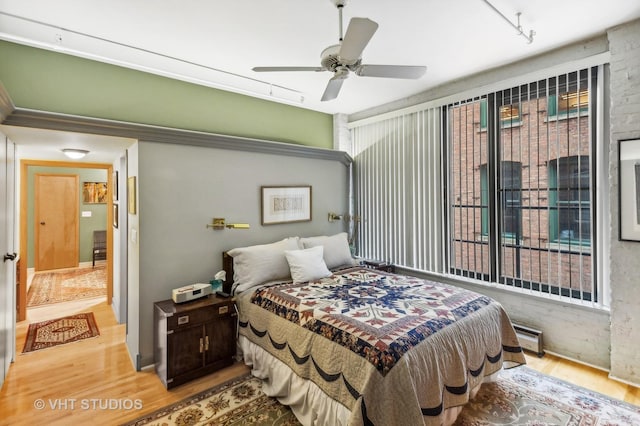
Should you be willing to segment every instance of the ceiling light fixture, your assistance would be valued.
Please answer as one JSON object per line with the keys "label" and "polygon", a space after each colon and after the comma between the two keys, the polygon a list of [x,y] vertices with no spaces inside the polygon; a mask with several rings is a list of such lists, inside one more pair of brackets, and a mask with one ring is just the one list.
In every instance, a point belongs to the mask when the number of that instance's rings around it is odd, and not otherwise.
{"label": "ceiling light fixture", "polygon": [[89,151],[88,150],[76,149],[62,149],[62,151],[68,158],[75,159],[80,159],[84,157],[85,155],[89,153]]}

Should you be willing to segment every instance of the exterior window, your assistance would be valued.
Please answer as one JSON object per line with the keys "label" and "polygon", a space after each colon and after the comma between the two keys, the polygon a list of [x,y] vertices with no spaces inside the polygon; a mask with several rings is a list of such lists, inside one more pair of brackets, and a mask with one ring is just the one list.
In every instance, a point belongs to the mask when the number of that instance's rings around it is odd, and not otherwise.
{"label": "exterior window", "polygon": [[499,111],[500,111],[500,122],[502,127],[516,126],[521,124],[520,110],[519,105],[514,105],[502,106]]}
{"label": "exterior window", "polygon": [[[507,127],[519,125],[521,124],[520,110],[519,105],[515,104],[517,105],[502,106],[499,111],[500,117],[500,123],[502,127]],[[480,130],[486,130],[487,126],[487,118],[488,114],[487,111],[488,105],[486,100],[482,100],[480,104]]]}
{"label": "exterior window", "polygon": [[549,180],[550,184],[549,195],[551,209],[550,224],[550,240],[555,243],[574,244],[589,246],[591,241],[590,178],[589,157],[585,156],[572,156],[550,161],[549,170]]}
{"label": "exterior window", "polygon": [[582,90],[580,91],[575,91],[563,93],[558,96],[554,95],[549,95],[548,108],[548,116],[550,117],[563,118],[580,113],[580,114],[588,112],[589,104],[589,90]]}
{"label": "exterior window", "polygon": [[590,68],[517,86],[445,107],[448,166],[448,265],[450,273],[498,284],[585,300],[597,300],[596,287],[592,275],[594,262],[592,214],[595,190],[591,165],[596,131],[591,90],[597,80],[597,69]]}
{"label": "exterior window", "polygon": [[[521,166],[519,162],[514,162],[506,161],[501,163],[500,188],[500,196],[502,216],[501,224],[502,232],[502,236],[506,238],[518,238],[521,234]],[[489,204],[488,175],[487,164],[481,166],[481,194],[482,216],[482,235],[489,235],[489,212],[488,208]]]}
{"label": "exterior window", "polygon": [[501,164],[500,188],[502,217],[502,233],[503,237],[518,238],[521,236],[521,166],[519,162],[503,161]]}

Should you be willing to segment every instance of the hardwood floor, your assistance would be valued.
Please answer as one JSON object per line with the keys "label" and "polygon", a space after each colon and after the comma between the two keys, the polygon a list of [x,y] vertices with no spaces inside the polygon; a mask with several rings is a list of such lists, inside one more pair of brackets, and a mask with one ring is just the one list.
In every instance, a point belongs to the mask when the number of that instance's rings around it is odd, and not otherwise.
{"label": "hardwood floor", "polygon": [[[29,310],[28,319],[17,325],[17,343],[18,353],[0,393],[0,425],[22,425],[45,424],[53,425],[104,424],[114,425],[128,421],[248,372],[248,367],[238,363],[218,372],[168,391],[163,386],[153,370],[136,372],[127,352],[125,341],[125,326],[117,324],[111,307],[102,300],[77,301]],[[87,311],[93,311],[101,333],[99,337],[21,355],[29,321],[34,322]],[[534,356],[527,356],[528,365],[539,371],[640,406],[640,389],[608,379],[605,372],[549,355],[540,358]],[[42,402],[44,407],[37,406]]]}
{"label": "hardwood floor", "polygon": [[[17,355],[0,393],[0,425],[32,425],[36,424],[63,425],[97,424],[116,425],[163,407],[249,371],[247,367],[239,363],[201,379],[189,383],[170,391],[165,389],[153,370],[136,372],[128,353],[125,342],[125,326],[117,323],[111,307],[101,299],[69,302],[28,310],[28,320],[17,324]],[[88,311],[93,311],[101,336],[25,354],[21,354],[28,327],[28,321],[35,322]],[[44,401],[44,408],[35,407]]]}

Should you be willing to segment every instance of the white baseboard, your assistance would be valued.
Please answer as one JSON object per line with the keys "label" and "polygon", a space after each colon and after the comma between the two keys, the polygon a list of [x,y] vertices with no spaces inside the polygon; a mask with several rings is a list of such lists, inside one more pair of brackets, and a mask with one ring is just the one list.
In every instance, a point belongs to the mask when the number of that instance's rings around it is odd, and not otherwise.
{"label": "white baseboard", "polygon": [[545,353],[548,353],[559,358],[560,358],[574,362],[578,364],[584,365],[598,370],[609,373],[610,371],[609,369],[599,366],[591,364],[587,362],[575,359],[571,357],[550,351],[546,349],[545,348]]}

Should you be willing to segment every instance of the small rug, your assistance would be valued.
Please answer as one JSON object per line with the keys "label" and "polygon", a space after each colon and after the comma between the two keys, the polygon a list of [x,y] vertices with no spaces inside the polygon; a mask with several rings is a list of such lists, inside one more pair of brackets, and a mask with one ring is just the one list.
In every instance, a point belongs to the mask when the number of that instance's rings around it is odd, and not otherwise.
{"label": "small rug", "polygon": [[[640,425],[640,407],[626,403],[537,372],[525,366],[503,371],[497,381],[484,384],[476,396],[464,408],[455,422],[455,426],[516,425],[603,426],[624,425],[635,426]],[[123,426],[160,425],[164,426],[209,425],[300,425],[290,410],[262,393],[260,380],[248,374],[137,419]]]}
{"label": "small rug", "polygon": [[27,333],[25,344],[22,352],[25,353],[73,342],[101,335],[100,334],[93,313],[89,312],[68,316],[62,318],[30,324]]}
{"label": "small rug", "polygon": [[78,268],[47,272],[40,272],[35,274],[29,289],[27,297],[27,307],[31,307],[79,299],[106,296],[106,265],[96,265],[96,268],[90,267]]}

